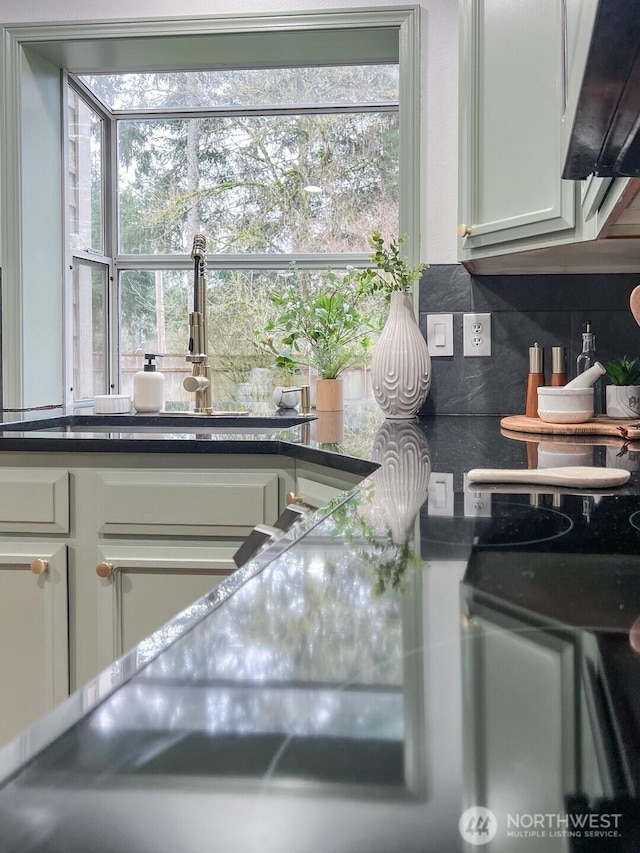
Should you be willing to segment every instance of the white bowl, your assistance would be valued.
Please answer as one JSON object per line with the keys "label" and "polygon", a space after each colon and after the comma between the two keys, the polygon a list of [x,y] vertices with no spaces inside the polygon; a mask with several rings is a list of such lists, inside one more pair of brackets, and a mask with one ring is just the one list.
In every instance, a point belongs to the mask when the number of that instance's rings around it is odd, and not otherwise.
{"label": "white bowl", "polygon": [[541,441],[538,445],[538,468],[574,466],[593,466],[593,446],[563,443],[550,441]]}
{"label": "white bowl", "polygon": [[94,410],[95,414],[128,414],[131,409],[131,397],[128,395],[95,395]]}
{"label": "white bowl", "polygon": [[588,421],[594,415],[594,392],[593,387],[583,388],[568,388],[552,386],[543,386],[538,388],[538,415],[542,421],[553,423],[580,423]]}

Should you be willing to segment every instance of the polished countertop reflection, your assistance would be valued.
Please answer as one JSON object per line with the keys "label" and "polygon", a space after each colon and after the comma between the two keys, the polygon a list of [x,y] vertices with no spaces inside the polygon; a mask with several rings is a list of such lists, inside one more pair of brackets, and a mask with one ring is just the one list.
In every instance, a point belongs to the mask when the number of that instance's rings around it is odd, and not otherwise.
{"label": "polished countertop reflection", "polygon": [[[0,853],[102,851],[363,851],[464,851],[491,835],[489,851],[634,850],[639,843],[640,725],[640,508],[636,445],[504,435],[496,418],[437,417],[409,422],[383,421],[375,409],[364,408],[331,425],[331,440],[321,441],[308,423],[275,440],[331,456],[337,466],[356,459],[378,466],[357,488],[303,518],[273,545],[126,655],[0,754]],[[469,487],[464,473],[473,467],[528,467],[563,457],[583,460],[579,464],[627,466],[633,472],[628,487],[604,492],[543,488]],[[480,817],[464,811],[477,805],[491,810]]]}

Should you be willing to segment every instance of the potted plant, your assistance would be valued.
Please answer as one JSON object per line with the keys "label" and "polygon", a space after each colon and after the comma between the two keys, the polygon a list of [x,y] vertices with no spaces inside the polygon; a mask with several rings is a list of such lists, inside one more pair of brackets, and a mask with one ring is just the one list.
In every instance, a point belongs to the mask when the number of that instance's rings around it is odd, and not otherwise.
{"label": "potted plant", "polygon": [[341,375],[346,369],[363,361],[370,343],[370,334],[374,326],[364,307],[364,295],[360,280],[360,274],[350,267],[343,275],[328,269],[319,283],[301,273],[282,290],[269,294],[277,315],[267,323],[261,338],[263,344],[274,353],[276,366],[290,371],[302,365],[309,365],[317,370],[319,377],[316,384],[316,410],[321,411],[341,411],[343,407],[343,383]]}
{"label": "potted plant", "polygon": [[609,417],[618,418],[636,418],[640,416],[640,359],[628,360],[626,355],[621,358],[604,365],[611,384],[606,386],[606,412]]}
{"label": "potted plant", "polygon": [[415,318],[411,293],[414,282],[418,280],[429,264],[424,263],[412,268],[400,251],[405,238],[401,236],[387,244],[379,231],[374,230],[369,242],[373,251],[369,259],[376,267],[366,269],[361,275],[361,285],[365,294],[383,293],[389,302],[389,314],[377,343],[372,361],[372,382],[375,399],[387,418],[402,420],[414,418],[427,397],[431,382],[431,363],[427,345]]}

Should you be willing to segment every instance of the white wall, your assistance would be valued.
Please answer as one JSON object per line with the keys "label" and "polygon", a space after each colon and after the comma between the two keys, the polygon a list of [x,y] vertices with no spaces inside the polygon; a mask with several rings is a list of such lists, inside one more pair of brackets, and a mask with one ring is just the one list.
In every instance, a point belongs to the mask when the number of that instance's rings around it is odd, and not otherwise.
{"label": "white wall", "polygon": [[[422,8],[422,153],[422,174],[416,178],[421,188],[421,219],[422,223],[421,258],[432,264],[455,263],[457,250],[457,96],[458,0],[422,0],[414,5]],[[267,14],[357,8],[408,6],[413,4],[382,0],[183,0],[178,4],[173,0],[112,0],[106,5],[103,0],[3,0],[0,10],[1,24],[66,21],[71,22],[96,20],[150,18],[194,15]]]}

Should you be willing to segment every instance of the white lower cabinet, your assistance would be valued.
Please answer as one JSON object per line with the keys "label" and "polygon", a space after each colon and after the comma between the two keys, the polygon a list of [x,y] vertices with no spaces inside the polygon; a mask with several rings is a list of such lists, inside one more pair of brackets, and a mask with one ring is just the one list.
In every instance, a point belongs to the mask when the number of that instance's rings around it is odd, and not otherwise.
{"label": "white lower cabinet", "polygon": [[69,694],[69,662],[67,596],[67,546],[59,542],[28,540],[8,540],[3,538],[0,542],[0,682],[2,686],[0,702],[0,746],[35,722]]}

